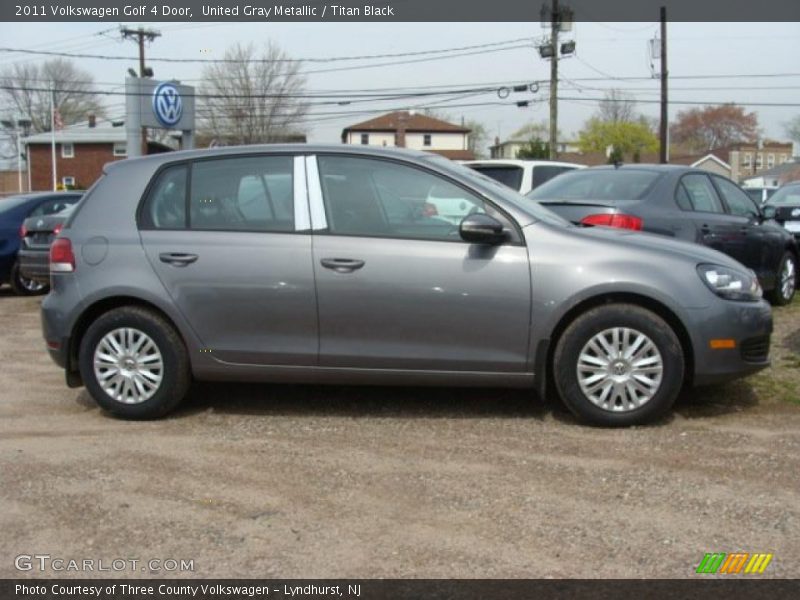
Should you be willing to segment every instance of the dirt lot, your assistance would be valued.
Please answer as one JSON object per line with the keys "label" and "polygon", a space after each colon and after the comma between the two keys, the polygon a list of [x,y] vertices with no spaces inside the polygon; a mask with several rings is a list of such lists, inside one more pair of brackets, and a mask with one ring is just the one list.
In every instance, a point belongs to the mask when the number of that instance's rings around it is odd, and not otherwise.
{"label": "dirt lot", "polygon": [[[38,299],[13,298],[3,289],[0,304],[0,577],[15,577],[14,556],[39,553],[66,559],[194,559],[194,571],[168,575],[203,577],[688,577],[706,552],[774,552],[766,576],[800,577],[800,305],[775,311],[774,367],[751,380],[686,394],[669,420],[647,428],[604,430],[579,426],[556,403],[534,401],[527,392],[500,390],[444,390],[218,385],[197,386],[186,406],[173,418],[138,424],[111,419],[100,412],[82,389],[70,390],[44,350],[38,323]],[[148,576],[138,568],[123,576]]]}

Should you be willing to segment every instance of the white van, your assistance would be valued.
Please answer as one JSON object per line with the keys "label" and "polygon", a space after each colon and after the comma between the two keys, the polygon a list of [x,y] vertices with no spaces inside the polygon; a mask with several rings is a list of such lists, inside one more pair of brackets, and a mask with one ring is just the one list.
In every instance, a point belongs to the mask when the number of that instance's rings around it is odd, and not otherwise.
{"label": "white van", "polygon": [[526,194],[543,183],[564,172],[585,167],[586,166],[573,163],[544,160],[497,159],[464,161],[463,164],[514,189],[522,194]]}

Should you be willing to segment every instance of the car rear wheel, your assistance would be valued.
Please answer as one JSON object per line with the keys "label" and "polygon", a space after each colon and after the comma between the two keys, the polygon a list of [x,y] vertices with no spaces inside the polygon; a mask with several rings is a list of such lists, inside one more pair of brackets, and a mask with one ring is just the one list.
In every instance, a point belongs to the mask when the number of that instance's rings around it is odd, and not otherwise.
{"label": "car rear wheel", "polygon": [[113,414],[127,419],[147,419],[161,417],[176,407],[185,396],[190,382],[190,371],[187,353],[182,340],[174,328],[161,317],[153,312],[139,307],[123,307],[105,313],[90,326],[82,339],[79,351],[79,366],[82,378],[88,390],[99,406]]}
{"label": "car rear wheel", "polygon": [[684,360],[680,343],[674,331],[662,318],[650,311],[635,305],[611,304],[589,310],[573,321],[562,334],[556,346],[553,365],[555,384],[565,405],[580,419],[591,424],[606,426],[626,426],[645,423],[664,415],[672,406],[683,384],[684,372]]}
{"label": "car rear wheel", "polygon": [[797,275],[797,258],[790,252],[786,252],[780,262],[776,277],[776,283],[775,287],[770,294],[769,298],[774,305],[783,306],[791,303],[796,291]]}
{"label": "car rear wheel", "polygon": [[48,285],[23,276],[20,270],[20,266],[17,261],[12,268],[9,282],[15,294],[23,296],[28,296],[48,293],[49,288]]}

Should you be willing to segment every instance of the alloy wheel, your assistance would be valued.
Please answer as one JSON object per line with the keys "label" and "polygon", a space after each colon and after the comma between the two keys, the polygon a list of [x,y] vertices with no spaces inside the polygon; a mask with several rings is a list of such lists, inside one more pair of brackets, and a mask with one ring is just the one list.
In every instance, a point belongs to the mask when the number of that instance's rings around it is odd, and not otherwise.
{"label": "alloy wheel", "polygon": [[657,347],[649,337],[633,328],[615,327],[596,334],[585,344],[579,354],[577,368],[578,382],[582,392],[591,402],[600,408],[612,412],[628,412],[639,408],[652,399],[661,386],[664,365],[662,356]]}
{"label": "alloy wheel", "polygon": [[97,345],[93,356],[94,372],[97,382],[105,393],[116,401],[126,404],[139,404],[148,400],[158,391],[164,374],[163,357],[156,343],[146,333],[134,328],[126,327],[112,330],[103,336]]}

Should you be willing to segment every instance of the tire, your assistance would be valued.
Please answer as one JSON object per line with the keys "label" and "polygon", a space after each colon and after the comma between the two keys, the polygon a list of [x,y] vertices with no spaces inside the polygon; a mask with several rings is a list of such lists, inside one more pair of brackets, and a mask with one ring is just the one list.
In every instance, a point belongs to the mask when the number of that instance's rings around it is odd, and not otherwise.
{"label": "tire", "polygon": [[796,290],[797,280],[797,259],[794,254],[790,252],[786,252],[783,256],[779,264],[775,279],[775,288],[769,293],[768,298],[773,305],[784,306],[792,302]]}
{"label": "tire", "polygon": [[189,362],[185,345],[176,330],[160,316],[149,310],[138,307],[122,307],[105,313],[92,323],[84,335],[79,348],[79,367],[85,386],[100,407],[117,416],[127,419],[151,419],[163,416],[175,408],[185,396],[191,381]]}
{"label": "tire", "polygon": [[16,295],[25,296],[39,295],[46,294],[49,290],[49,285],[40,283],[28,278],[23,277],[20,271],[20,267],[19,262],[15,262],[11,270],[9,281],[10,286]]}
{"label": "tire", "polygon": [[[682,348],[676,334],[664,320],[649,310],[631,304],[609,304],[589,310],[576,318],[566,329],[558,340],[554,353],[553,372],[556,387],[563,402],[577,418],[592,425],[619,427],[642,424],[655,420],[667,413],[674,403],[682,387],[684,378],[684,360]],[[600,336],[612,350],[616,339],[616,352],[609,353],[600,342]],[[624,351],[626,343],[635,360],[628,360]],[[622,346],[622,356],[617,354]]]}

